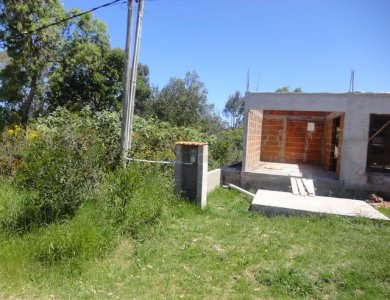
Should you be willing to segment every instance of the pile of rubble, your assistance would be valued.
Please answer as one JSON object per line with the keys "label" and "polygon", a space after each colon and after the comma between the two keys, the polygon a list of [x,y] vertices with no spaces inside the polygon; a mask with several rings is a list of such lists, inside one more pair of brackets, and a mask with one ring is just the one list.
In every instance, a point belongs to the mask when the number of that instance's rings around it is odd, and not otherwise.
{"label": "pile of rubble", "polygon": [[369,203],[376,208],[386,207],[390,207],[390,202],[385,200],[381,197],[374,194],[371,194],[367,202]]}

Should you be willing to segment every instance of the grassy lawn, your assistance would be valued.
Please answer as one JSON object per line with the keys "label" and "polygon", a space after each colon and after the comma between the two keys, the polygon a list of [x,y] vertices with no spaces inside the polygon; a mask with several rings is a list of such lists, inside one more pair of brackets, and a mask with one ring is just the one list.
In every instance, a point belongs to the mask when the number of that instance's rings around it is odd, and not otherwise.
{"label": "grassy lawn", "polygon": [[[53,265],[45,265],[34,260],[28,248],[31,242],[40,232],[18,237],[0,234],[0,298],[81,299],[153,299],[157,298],[214,299],[282,299],[286,298],[333,299],[390,299],[390,224],[359,218],[321,217],[282,217],[268,218],[258,214],[248,212],[249,199],[235,191],[218,189],[209,195],[207,210],[201,211],[192,205],[183,202],[167,207],[159,223],[147,226],[133,238],[120,237],[114,248],[104,255],[65,260]],[[388,216],[390,211],[383,210]]]}

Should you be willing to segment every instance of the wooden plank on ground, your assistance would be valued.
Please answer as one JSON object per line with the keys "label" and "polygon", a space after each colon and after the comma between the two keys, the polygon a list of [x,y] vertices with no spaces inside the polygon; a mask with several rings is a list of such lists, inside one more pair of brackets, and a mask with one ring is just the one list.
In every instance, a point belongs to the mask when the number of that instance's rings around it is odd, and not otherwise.
{"label": "wooden plank on ground", "polygon": [[300,194],[298,188],[296,180],[296,178],[292,177],[290,177],[291,186],[292,190],[292,192],[294,195],[298,195]]}
{"label": "wooden plank on ground", "polygon": [[307,191],[309,196],[315,196],[315,192],[313,180],[312,179],[302,178],[302,181]]}
{"label": "wooden plank on ground", "polygon": [[296,181],[298,186],[299,192],[301,196],[306,196],[307,194],[306,190],[305,189],[301,179],[300,178],[296,178]]}

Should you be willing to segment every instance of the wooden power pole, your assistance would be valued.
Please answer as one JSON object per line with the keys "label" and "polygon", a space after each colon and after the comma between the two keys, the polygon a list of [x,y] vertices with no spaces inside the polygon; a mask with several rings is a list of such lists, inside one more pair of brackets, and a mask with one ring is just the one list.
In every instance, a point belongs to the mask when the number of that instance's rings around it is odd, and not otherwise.
{"label": "wooden power pole", "polygon": [[125,61],[123,84],[123,107],[121,135],[121,154],[122,162],[125,166],[132,140],[132,128],[134,107],[138,64],[139,53],[143,16],[144,0],[138,0],[138,11],[133,59],[131,63],[131,53],[132,31],[132,16],[134,4],[134,0],[128,0],[128,7],[127,30],[126,40]]}

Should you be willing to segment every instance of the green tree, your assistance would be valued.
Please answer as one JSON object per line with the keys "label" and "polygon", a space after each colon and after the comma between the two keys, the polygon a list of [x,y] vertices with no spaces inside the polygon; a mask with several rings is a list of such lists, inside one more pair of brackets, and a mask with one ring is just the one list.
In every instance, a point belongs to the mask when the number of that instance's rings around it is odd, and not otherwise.
{"label": "green tree", "polygon": [[229,96],[228,100],[225,105],[223,112],[223,113],[226,117],[230,118],[230,124],[232,128],[235,128],[242,122],[244,114],[244,97],[242,97],[240,92],[236,91],[234,94]]}
{"label": "green tree", "polygon": [[[280,93],[291,92],[290,90],[289,86],[285,86],[277,89],[276,90],[275,92]],[[297,88],[295,88],[292,92],[299,93],[303,92],[303,90],[299,87]]]}
{"label": "green tree", "polygon": [[[49,109],[52,110],[59,106],[64,106],[71,110],[76,111],[86,106],[90,106],[94,111],[111,110],[118,106],[121,93],[121,83],[124,55],[122,50],[118,49],[111,50],[105,24],[99,20],[93,19],[91,14],[87,14],[71,20],[64,28],[64,45],[61,51],[60,60],[58,61],[55,69],[49,78],[48,105]],[[73,9],[70,13],[75,14],[80,13]]]}
{"label": "green tree", "polygon": [[199,78],[198,74],[194,71],[190,72],[187,72],[184,79],[175,78],[171,78],[168,84],[157,94],[157,98],[153,104],[153,113],[161,120],[166,121],[174,125],[181,126],[200,126],[204,117],[210,114],[213,107],[207,103],[207,91],[203,82]]}
{"label": "green tree", "polygon": [[152,96],[152,90],[150,86],[149,73],[149,67],[145,64],[138,64],[137,81],[135,99],[134,113],[139,116],[146,116],[150,114],[150,110],[149,106]]}
{"label": "green tree", "polygon": [[0,73],[0,102],[9,107],[18,111],[22,123],[25,124],[33,109],[37,109],[41,106],[40,97],[46,91],[43,87],[46,78],[52,67],[57,52],[62,44],[61,31],[61,27],[57,26],[52,26],[42,30],[34,31],[42,26],[55,22],[64,17],[64,10],[58,0],[37,0],[33,1],[23,0],[18,1],[4,0],[0,0],[0,35],[1,47],[6,49],[10,61]]}
{"label": "green tree", "polygon": [[[61,105],[72,111],[77,111],[86,106],[91,107],[93,111],[116,110],[122,105],[122,83],[124,59],[124,51],[120,49],[111,49],[105,24],[88,14],[36,31],[40,27],[61,20],[67,16],[78,14],[78,10],[72,10],[67,14],[58,0],[16,1],[0,0],[0,30],[1,45],[7,52],[0,52],[0,103],[3,113],[17,111],[24,125],[33,114],[37,115],[45,110],[53,111]],[[149,82],[149,68],[145,65],[140,64],[137,81],[135,114],[144,115],[152,94]]]}

